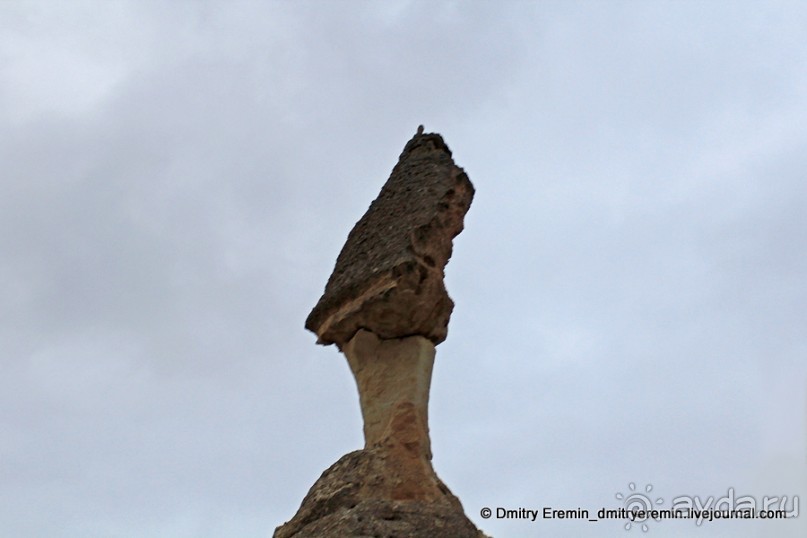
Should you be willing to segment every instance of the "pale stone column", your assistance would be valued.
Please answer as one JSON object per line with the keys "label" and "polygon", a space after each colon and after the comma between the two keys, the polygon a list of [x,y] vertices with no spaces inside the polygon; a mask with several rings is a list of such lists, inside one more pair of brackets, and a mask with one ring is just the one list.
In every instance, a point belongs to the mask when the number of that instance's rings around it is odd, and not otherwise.
{"label": "pale stone column", "polygon": [[428,406],[430,385],[435,354],[435,346],[431,341],[421,336],[414,336],[397,339],[380,339],[371,331],[360,330],[343,348],[358,387],[360,402],[364,425],[365,449],[382,446],[403,445],[427,459],[431,460],[431,452],[428,425]]}

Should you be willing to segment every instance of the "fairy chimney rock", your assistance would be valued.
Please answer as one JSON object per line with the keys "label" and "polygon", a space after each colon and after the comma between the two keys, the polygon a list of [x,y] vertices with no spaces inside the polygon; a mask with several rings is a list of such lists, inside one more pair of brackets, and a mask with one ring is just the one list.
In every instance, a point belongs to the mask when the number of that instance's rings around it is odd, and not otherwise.
{"label": "fairy chimney rock", "polygon": [[470,206],[474,193],[474,188],[464,171],[454,163],[451,152],[439,134],[423,133],[421,125],[416,134],[406,145],[388,180],[367,211],[350,232],[321,298],[306,320],[306,328],[317,334],[319,344],[337,344],[340,349],[362,328],[386,339],[420,335],[437,345],[445,340],[453,304],[444,285],[444,269],[452,253],[452,239],[463,230],[463,218]]}
{"label": "fairy chimney rock", "polygon": [[464,171],[454,164],[450,150],[439,134],[424,133],[422,125],[408,143],[381,192],[349,234],[324,293],[306,321],[306,327],[317,335],[319,344],[336,344],[346,357],[357,385],[364,426],[365,448],[346,455],[325,471],[311,488],[294,517],[275,531],[274,538],[341,538],[349,536],[379,536],[419,538],[484,538],[464,513],[462,506],[433,470],[428,423],[428,401],[436,345],[445,340],[453,304],[443,284],[444,269],[452,253],[452,239],[463,230],[463,221],[475,191]]}

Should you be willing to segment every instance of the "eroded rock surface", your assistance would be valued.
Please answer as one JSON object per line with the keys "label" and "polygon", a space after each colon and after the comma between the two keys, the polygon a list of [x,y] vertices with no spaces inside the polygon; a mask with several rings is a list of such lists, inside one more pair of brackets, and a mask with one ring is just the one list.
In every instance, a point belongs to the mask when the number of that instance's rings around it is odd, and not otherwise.
{"label": "eroded rock surface", "polygon": [[407,144],[389,178],[376,199],[350,232],[321,298],[306,321],[306,328],[317,334],[319,343],[326,344],[336,343],[340,348],[362,327],[386,339],[420,335],[437,344],[445,340],[453,304],[443,284],[444,269],[452,253],[452,239],[463,230],[463,218],[470,206],[474,193],[474,188],[464,171],[454,164],[451,152],[439,134],[418,132]]}
{"label": "eroded rock surface", "polygon": [[452,240],[463,228],[463,221],[475,191],[464,171],[454,164],[450,151],[439,134],[423,134],[422,126],[405,148],[379,196],[349,234],[324,293],[306,321],[306,328],[316,333],[320,344],[336,343],[346,357],[357,384],[364,426],[365,449],[348,454],[324,472],[307,494],[294,518],[276,529],[274,538],[484,538],[467,517],[460,503],[437,476],[433,468],[428,423],[429,393],[436,346],[445,339],[453,304],[443,284],[444,269],[452,253]]}
{"label": "eroded rock surface", "polygon": [[432,472],[434,496],[427,498],[412,498],[410,487],[414,481],[398,458],[382,448],[354,451],[346,455],[324,472],[307,494],[300,509],[294,518],[276,530],[273,538],[486,538],[465,515],[460,502]]}

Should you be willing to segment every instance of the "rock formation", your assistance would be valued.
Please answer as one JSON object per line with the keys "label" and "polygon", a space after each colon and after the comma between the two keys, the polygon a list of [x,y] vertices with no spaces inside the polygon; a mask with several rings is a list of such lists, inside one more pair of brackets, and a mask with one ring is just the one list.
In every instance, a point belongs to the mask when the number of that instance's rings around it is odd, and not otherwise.
{"label": "rock formation", "polygon": [[349,234],[323,295],[306,321],[306,328],[316,333],[323,344],[335,343],[341,348],[362,327],[386,339],[420,335],[439,345],[446,337],[448,322],[453,306],[443,283],[443,270],[452,252],[452,239],[463,230],[463,217],[468,210],[474,193],[473,187],[463,170],[454,164],[450,151],[439,134],[417,134],[407,144],[390,177],[377,198]]}
{"label": "rock formation", "polygon": [[476,538],[484,536],[464,514],[461,504],[436,475],[432,466],[428,422],[428,399],[436,345],[445,340],[453,303],[444,287],[444,269],[452,253],[452,239],[463,230],[463,221],[475,191],[464,171],[453,163],[451,152],[439,134],[423,133],[422,125],[406,146],[384,187],[349,234],[323,295],[306,320],[306,327],[318,335],[318,344],[335,344],[345,354],[357,384],[364,423],[365,448],[346,455],[324,472],[307,494],[294,518],[275,530],[274,538],[353,537]]}

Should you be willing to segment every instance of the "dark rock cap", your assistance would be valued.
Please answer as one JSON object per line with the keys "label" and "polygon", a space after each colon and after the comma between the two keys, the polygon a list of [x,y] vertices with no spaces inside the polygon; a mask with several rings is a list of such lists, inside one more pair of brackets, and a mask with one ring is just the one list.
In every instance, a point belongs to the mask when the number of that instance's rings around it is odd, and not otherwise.
{"label": "dark rock cap", "polygon": [[306,320],[305,327],[318,335],[318,343],[343,345],[361,328],[371,331],[382,338],[398,338],[415,335],[422,335],[437,344],[446,339],[448,323],[453,306],[443,283],[444,269],[452,253],[452,239],[462,231],[464,217],[473,199],[474,188],[464,171],[454,163],[451,152],[439,134],[422,132],[422,125],[416,134],[406,145],[388,180],[367,211],[350,232],[321,298]]}

